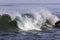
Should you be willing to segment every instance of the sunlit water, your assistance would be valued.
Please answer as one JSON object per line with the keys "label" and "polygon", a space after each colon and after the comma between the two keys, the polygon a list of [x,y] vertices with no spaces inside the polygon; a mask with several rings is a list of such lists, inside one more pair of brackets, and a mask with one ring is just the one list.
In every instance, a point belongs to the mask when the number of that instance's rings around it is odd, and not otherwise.
{"label": "sunlit water", "polygon": [[[43,29],[45,30],[39,31],[26,32],[20,31],[22,32],[6,32],[0,31],[0,40],[59,40],[60,38],[60,29],[53,28],[50,30],[42,28]],[[19,13],[23,13],[21,14],[30,12],[31,9],[35,9],[35,10],[39,11],[39,8],[42,6],[47,8],[55,15],[59,16],[60,14],[60,5],[47,5],[49,4],[45,5],[47,4],[43,5],[18,5],[20,4],[16,5],[13,5],[9,4],[11,5],[7,5],[3,4],[5,5],[0,5],[0,12],[6,13],[4,12],[9,13],[9,12],[12,13],[16,13],[14,14]],[[27,23],[27,25],[28,25],[28,24]]]}

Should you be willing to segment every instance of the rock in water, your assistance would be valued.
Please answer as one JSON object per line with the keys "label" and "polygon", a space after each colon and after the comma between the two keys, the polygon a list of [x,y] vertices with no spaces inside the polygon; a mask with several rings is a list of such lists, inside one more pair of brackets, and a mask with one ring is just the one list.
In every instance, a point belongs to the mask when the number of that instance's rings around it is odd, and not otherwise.
{"label": "rock in water", "polygon": [[58,21],[55,23],[56,27],[60,28],[60,21]]}

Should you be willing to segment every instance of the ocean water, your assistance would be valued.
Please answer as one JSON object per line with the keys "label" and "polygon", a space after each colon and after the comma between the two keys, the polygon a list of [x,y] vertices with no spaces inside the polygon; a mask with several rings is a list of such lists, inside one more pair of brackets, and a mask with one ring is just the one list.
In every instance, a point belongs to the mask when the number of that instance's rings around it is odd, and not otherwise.
{"label": "ocean water", "polygon": [[[60,40],[60,29],[56,28],[58,29],[54,28],[53,28],[50,30],[46,29],[41,31],[37,31],[27,32],[20,31],[22,32],[8,32],[0,31],[0,40]],[[25,13],[29,13],[31,9],[32,10],[36,10],[39,11],[41,7],[43,7],[49,9],[53,14],[58,16],[59,18],[60,16],[60,4],[52,4],[54,3],[48,4],[22,4],[18,3],[20,4],[0,4],[0,14],[5,13],[16,13],[14,14],[19,13],[23,13],[21,14]]]}

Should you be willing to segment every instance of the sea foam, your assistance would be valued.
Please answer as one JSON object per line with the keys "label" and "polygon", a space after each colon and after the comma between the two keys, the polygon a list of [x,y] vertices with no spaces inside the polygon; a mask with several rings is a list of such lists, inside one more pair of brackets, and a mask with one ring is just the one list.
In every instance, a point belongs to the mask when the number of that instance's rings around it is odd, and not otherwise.
{"label": "sea foam", "polygon": [[[46,24],[46,19],[50,20],[49,22],[52,22],[52,25],[54,25],[55,22],[59,20],[59,18],[51,13],[48,9],[45,8],[40,8],[39,10],[34,9],[27,13],[20,13],[20,12],[7,12],[7,11],[2,11],[0,12],[0,15],[7,14],[11,17],[12,20],[16,20],[17,21],[17,24],[19,29],[23,30],[23,31],[29,31],[29,30],[38,30],[41,31],[41,27],[44,26]],[[53,20],[53,18],[55,19]],[[51,25],[50,25],[51,28]],[[50,19],[51,19],[51,20]],[[53,22],[52,21],[53,21]],[[48,25],[49,25],[49,24]]]}

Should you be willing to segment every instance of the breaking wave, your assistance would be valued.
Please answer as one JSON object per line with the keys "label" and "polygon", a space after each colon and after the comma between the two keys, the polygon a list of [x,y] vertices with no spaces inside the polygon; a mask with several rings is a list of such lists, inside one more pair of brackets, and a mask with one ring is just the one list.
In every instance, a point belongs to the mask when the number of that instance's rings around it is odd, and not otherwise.
{"label": "breaking wave", "polygon": [[29,10],[31,11],[26,13],[14,12],[9,12],[5,11],[7,12],[1,11],[0,14],[1,15],[7,14],[11,17],[12,21],[15,20],[17,21],[17,25],[19,29],[20,31],[20,29],[25,31],[32,30],[41,30],[41,26],[45,24],[46,20],[46,16],[47,18],[50,14],[51,16],[51,12],[48,10],[44,8],[41,8],[38,10],[33,9],[35,10]]}

